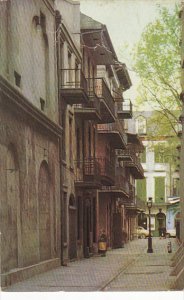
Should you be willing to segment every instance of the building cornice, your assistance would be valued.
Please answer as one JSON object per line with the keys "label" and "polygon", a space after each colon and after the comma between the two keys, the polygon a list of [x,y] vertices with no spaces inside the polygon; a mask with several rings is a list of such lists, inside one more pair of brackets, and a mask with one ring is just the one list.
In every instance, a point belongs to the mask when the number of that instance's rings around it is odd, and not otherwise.
{"label": "building cornice", "polygon": [[36,107],[20,92],[10,83],[3,77],[0,74],[0,93],[3,97],[0,98],[0,105],[2,104],[6,106],[9,106],[11,110],[15,109],[17,113],[23,118],[28,121],[29,119],[31,120],[31,124],[35,124],[39,126],[40,129],[45,130],[46,134],[50,134],[56,137],[61,137],[62,131],[62,127],[55,123],[50,119],[41,111]]}

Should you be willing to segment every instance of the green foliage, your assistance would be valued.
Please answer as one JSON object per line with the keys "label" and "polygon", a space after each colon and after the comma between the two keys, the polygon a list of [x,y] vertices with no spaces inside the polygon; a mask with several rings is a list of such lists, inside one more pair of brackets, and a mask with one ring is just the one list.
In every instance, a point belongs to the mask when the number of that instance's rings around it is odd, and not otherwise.
{"label": "green foliage", "polygon": [[179,155],[178,151],[176,147],[180,142],[178,136],[173,134],[174,129],[175,131],[179,130],[177,128],[178,124],[175,120],[174,118],[178,118],[179,116],[179,111],[174,111],[172,112],[174,116],[174,117],[170,116],[169,120],[165,115],[160,114],[160,112],[153,112],[152,116],[147,120],[147,135],[149,139],[154,141],[156,141],[152,143],[152,150],[154,151],[155,155],[155,162],[158,163],[169,163],[171,166],[172,171],[174,171],[179,168],[177,166],[179,163]]}
{"label": "green foliage", "polygon": [[178,111],[171,111],[170,109],[169,113],[169,117],[162,111],[154,111],[147,121],[147,135],[151,138],[156,137],[154,136],[166,137],[164,138],[174,137],[178,140],[176,137],[179,128],[178,119],[181,113],[178,109]]}
{"label": "green foliage", "polygon": [[[159,111],[159,117],[164,117],[165,119],[161,126],[165,130],[171,129],[176,134],[175,125],[178,121],[178,115],[172,112],[181,110],[181,104],[179,99],[180,89],[180,48],[179,44],[180,36],[180,22],[178,16],[178,9],[176,6],[174,12],[170,13],[168,9],[163,7],[159,9],[159,18],[152,23],[148,24],[143,33],[134,53],[135,69],[141,79],[141,84],[138,90],[137,105],[145,105],[146,101],[153,109]],[[157,119],[158,121],[158,114]]]}

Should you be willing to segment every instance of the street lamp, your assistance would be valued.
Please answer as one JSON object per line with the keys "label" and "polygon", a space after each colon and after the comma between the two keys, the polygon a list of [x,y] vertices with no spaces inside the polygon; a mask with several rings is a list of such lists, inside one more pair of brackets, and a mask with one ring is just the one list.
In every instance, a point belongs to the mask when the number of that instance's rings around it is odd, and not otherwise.
{"label": "street lamp", "polygon": [[149,211],[149,233],[148,242],[148,246],[147,253],[153,253],[152,244],[151,229],[151,213],[152,201],[152,197],[149,197],[147,202],[147,206]]}

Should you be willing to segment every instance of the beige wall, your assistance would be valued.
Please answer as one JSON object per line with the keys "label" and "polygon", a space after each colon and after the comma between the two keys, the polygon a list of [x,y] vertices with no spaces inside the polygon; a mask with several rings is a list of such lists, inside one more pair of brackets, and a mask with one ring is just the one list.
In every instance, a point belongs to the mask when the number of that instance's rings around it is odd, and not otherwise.
{"label": "beige wall", "polygon": [[[40,167],[43,161],[48,165],[49,178],[48,203],[50,208],[49,215],[50,223],[48,224],[50,237],[46,238],[50,240],[50,247],[51,251],[49,258],[60,257],[60,220],[59,216],[60,210],[60,191],[59,168],[58,138],[51,140],[46,132],[43,134],[35,127],[31,126],[18,118],[12,117],[11,113],[1,108],[0,113],[1,123],[7,130],[3,131],[1,126],[0,145],[1,158],[0,179],[0,184],[2,188],[0,189],[1,209],[1,227],[2,234],[1,245],[3,250],[1,254],[2,256],[2,272],[8,271],[13,267],[22,267],[34,264],[40,262],[40,228],[43,226],[41,216],[39,215],[40,203],[38,187],[39,183],[39,175]],[[15,266],[11,260],[12,256],[16,259]]]}
{"label": "beige wall", "polygon": [[[45,2],[41,0],[37,1],[29,0],[14,0],[1,3],[2,8],[0,11],[0,52],[2,53],[3,63],[0,67],[0,74],[9,80],[15,86],[15,80],[14,71],[21,75],[21,79],[20,88],[17,87],[24,96],[27,97],[30,102],[40,109],[40,97],[45,101],[45,113],[48,117],[57,122],[58,119],[56,90],[57,88],[55,59],[55,22],[53,6],[53,1],[47,1]],[[40,26],[36,26],[36,24],[33,20],[34,16],[40,16],[40,11],[45,15],[46,21],[46,33],[44,37],[43,31]],[[52,5],[47,5],[44,3],[51,3]]]}
{"label": "beige wall", "polygon": [[75,42],[78,48],[80,49],[80,5],[78,1],[66,0],[56,0],[55,3],[56,9],[60,11],[62,18],[63,22],[67,29],[69,31],[72,38]]}

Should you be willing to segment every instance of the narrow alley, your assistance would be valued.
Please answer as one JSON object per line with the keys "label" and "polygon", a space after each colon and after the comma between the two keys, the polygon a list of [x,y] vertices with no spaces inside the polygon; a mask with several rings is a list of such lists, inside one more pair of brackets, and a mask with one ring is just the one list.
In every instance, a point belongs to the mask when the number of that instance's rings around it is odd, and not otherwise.
{"label": "narrow alley", "polygon": [[24,292],[64,292],[97,292],[104,296],[110,292],[133,292],[184,291],[184,60],[184,2],[177,0],[0,0],[0,278],[0,288],[4,297],[19,292],[24,297]]}
{"label": "narrow alley", "polygon": [[167,251],[167,247],[168,239],[153,238],[153,254],[147,254],[147,239],[138,239],[131,242],[132,243],[125,244],[124,248],[107,251],[106,257],[96,256],[89,259],[85,259],[78,261],[71,262],[65,267],[59,267],[51,271],[33,277],[29,279],[11,286],[4,290],[6,292],[30,292],[37,291],[52,292],[65,291],[69,292],[104,291],[167,291],[171,289],[174,282],[174,277],[169,275],[172,269],[170,266],[172,257],[178,246],[176,240],[172,239],[173,254],[169,254]]}

